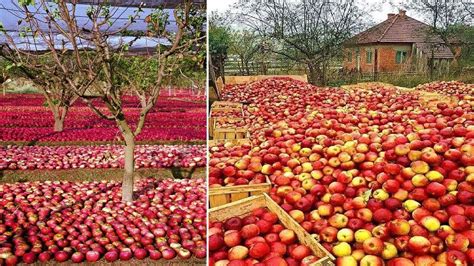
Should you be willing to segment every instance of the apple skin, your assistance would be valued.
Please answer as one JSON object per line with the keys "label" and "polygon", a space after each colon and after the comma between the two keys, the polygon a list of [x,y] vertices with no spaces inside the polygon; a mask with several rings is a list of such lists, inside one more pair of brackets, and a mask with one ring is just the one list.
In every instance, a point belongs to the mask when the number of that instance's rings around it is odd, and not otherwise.
{"label": "apple skin", "polygon": [[352,256],[346,256],[342,257],[338,257],[336,260],[336,266],[357,266],[358,264],[356,259]]}
{"label": "apple skin", "polygon": [[392,219],[392,213],[390,210],[383,208],[376,210],[373,215],[373,219],[376,223],[380,224],[388,222]]}
{"label": "apple skin", "polygon": [[408,222],[408,221],[401,219],[395,219],[397,220],[390,221],[388,224],[389,231],[393,234],[393,235],[398,236],[408,235],[410,231],[411,228],[409,223]]}
{"label": "apple skin", "polygon": [[229,247],[233,247],[239,245],[241,241],[241,237],[238,231],[236,230],[229,230],[224,233],[224,240],[225,244]]}
{"label": "apple skin", "polygon": [[[279,234],[279,235],[281,242],[288,245],[291,244],[296,241],[296,237],[295,232],[289,229],[283,229]],[[337,232],[337,228],[335,233],[334,231],[334,237],[335,239]]]}
{"label": "apple skin", "polygon": [[425,255],[423,256],[415,256],[415,259],[414,257],[413,261],[415,265],[416,266],[430,266],[437,261],[431,256],[429,255]]}
{"label": "apple skin", "polygon": [[259,235],[260,231],[259,227],[255,224],[248,224],[243,226],[240,232],[241,233],[241,237],[245,239],[248,239],[256,236]]}
{"label": "apple skin", "polygon": [[383,266],[384,264],[383,260],[380,257],[372,255],[366,255],[361,259],[360,264],[360,266]]}
{"label": "apple skin", "polygon": [[454,234],[446,237],[445,242],[447,247],[452,250],[457,250],[462,252],[466,252],[470,244],[469,239],[465,236],[462,234]]}
{"label": "apple skin", "polygon": [[458,232],[464,231],[469,229],[471,226],[471,222],[466,216],[457,214],[452,216],[449,219],[449,224],[451,227],[453,229]]}
{"label": "apple skin", "polygon": [[378,255],[382,253],[384,246],[384,245],[383,241],[378,238],[374,237],[370,237],[363,242],[363,248],[365,253],[371,255]]}
{"label": "apple skin", "polygon": [[398,251],[395,245],[391,243],[387,242],[384,242],[384,248],[382,252],[382,257],[384,260],[388,260],[397,256],[398,255]]}
{"label": "apple skin", "polygon": [[337,239],[337,235],[338,229],[334,227],[330,226],[329,226],[325,228],[320,232],[320,237],[323,242],[331,243],[335,241]]}
{"label": "apple skin", "polygon": [[415,266],[415,265],[412,260],[410,260],[406,258],[395,258],[393,259],[392,259],[387,262],[387,266]]}
{"label": "apple skin", "polygon": [[414,254],[420,255],[424,255],[428,253],[430,249],[431,245],[431,242],[426,238],[422,236],[414,236],[409,239],[408,244],[408,250]]}
{"label": "apple skin", "polygon": [[251,246],[248,253],[250,257],[258,259],[265,257],[266,255],[270,253],[271,249],[269,245],[267,243],[263,242],[258,242],[260,243],[255,243],[255,244]]}
{"label": "apple skin", "polygon": [[241,260],[246,258],[249,252],[249,250],[247,247],[239,245],[232,247],[228,252],[228,259],[232,261],[233,260]]}

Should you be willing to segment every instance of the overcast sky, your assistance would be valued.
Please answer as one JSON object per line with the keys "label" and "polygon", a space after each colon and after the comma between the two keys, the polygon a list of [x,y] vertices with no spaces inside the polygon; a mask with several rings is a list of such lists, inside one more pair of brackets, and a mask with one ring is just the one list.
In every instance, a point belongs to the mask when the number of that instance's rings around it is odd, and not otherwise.
{"label": "overcast sky", "polygon": [[[398,13],[398,9],[392,5],[402,2],[402,0],[366,0],[362,2],[367,2],[372,4],[376,6],[376,11],[372,13],[372,22],[378,23],[384,21],[387,17],[387,13]],[[207,0],[208,11],[214,11],[223,12],[228,10],[229,6],[239,1],[237,0]],[[408,10],[406,14],[415,18],[419,19],[417,16]]]}

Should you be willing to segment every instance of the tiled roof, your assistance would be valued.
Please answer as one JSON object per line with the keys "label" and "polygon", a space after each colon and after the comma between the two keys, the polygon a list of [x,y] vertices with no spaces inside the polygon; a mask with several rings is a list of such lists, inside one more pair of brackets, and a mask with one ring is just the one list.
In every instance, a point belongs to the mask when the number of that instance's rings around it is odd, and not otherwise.
{"label": "tiled roof", "polygon": [[359,44],[386,43],[416,43],[424,53],[429,47],[438,46],[435,50],[435,58],[453,58],[453,55],[442,39],[438,36],[431,33],[431,27],[428,25],[406,15],[404,11],[402,11],[398,14],[393,14],[389,15],[388,19],[379,24],[376,25],[371,28],[352,37],[346,44]]}

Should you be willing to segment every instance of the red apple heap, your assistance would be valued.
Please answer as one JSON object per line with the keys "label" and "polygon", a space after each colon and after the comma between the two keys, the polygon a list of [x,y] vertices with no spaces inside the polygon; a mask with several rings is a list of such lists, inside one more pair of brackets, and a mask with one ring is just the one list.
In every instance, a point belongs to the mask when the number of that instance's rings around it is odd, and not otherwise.
{"label": "red apple heap", "polygon": [[421,90],[438,93],[450,96],[456,96],[460,99],[464,99],[466,95],[467,96],[471,95],[470,96],[474,95],[474,84],[464,84],[463,82],[455,81],[437,81],[429,83],[420,85],[415,88],[415,90]]}
{"label": "red apple heap", "polygon": [[262,162],[260,159],[252,158],[247,155],[251,149],[250,145],[246,145],[234,147],[225,147],[223,143],[214,147],[210,147],[210,155],[211,153],[209,164],[210,167],[208,177],[209,175],[209,185],[212,189],[214,187],[239,185],[256,184],[263,183],[266,181],[265,176],[265,172],[262,168]]}
{"label": "red apple heap", "polygon": [[21,262],[28,263],[53,261],[62,262],[70,260],[76,264],[85,261],[94,262],[102,258],[109,262],[149,258],[153,260],[178,258],[187,259],[193,255],[198,258],[206,258],[206,189],[204,180],[158,180],[151,178],[138,181],[136,185],[138,197],[131,205],[121,202],[121,184],[117,182],[89,182],[79,183],[60,181],[31,182],[0,185],[0,265],[14,265]]}
{"label": "red apple heap", "polygon": [[[23,170],[42,169],[51,170],[93,168],[118,168],[123,167],[124,162],[123,153],[123,146],[119,145],[59,146],[24,146],[9,145],[0,147],[0,170],[8,169],[11,170]],[[196,166],[202,167],[205,166],[206,149],[205,145],[137,145],[135,152],[135,164],[137,168],[152,168],[181,167],[186,168]]]}
{"label": "red apple heap", "polygon": [[[364,265],[374,265],[386,263],[390,265],[405,265],[406,259],[414,263],[436,262],[442,265],[446,264],[473,265],[474,243],[472,236],[474,227],[474,124],[473,102],[460,100],[455,107],[440,103],[434,108],[425,108],[420,103],[417,94],[392,88],[378,87],[366,90],[331,88],[320,88],[288,79],[271,79],[253,83],[247,87],[237,86],[227,88],[223,94],[232,99],[249,101],[244,115],[253,136],[253,148],[245,147],[249,152],[241,157],[260,164],[252,173],[267,175],[275,186],[270,193],[273,199],[309,232],[321,241],[325,247],[338,257],[338,264],[354,262]],[[235,166],[239,158],[213,157],[215,165]],[[211,165],[211,170],[220,178],[227,179],[227,173]],[[233,147],[232,150],[242,150],[244,147]],[[220,148],[217,153],[225,153]]]}
{"label": "red apple heap", "polygon": [[248,265],[255,264],[272,266],[275,265],[308,265],[320,259],[313,255],[311,250],[306,246],[299,243],[294,231],[285,228],[279,223],[277,215],[264,208],[258,208],[253,210],[250,214],[244,217],[232,217],[223,222],[211,222],[209,233],[210,266],[223,266]]}

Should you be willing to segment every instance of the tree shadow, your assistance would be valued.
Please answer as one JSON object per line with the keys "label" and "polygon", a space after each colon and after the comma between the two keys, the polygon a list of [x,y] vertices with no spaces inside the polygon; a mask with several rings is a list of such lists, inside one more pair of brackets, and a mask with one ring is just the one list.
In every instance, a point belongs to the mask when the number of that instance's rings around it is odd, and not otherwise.
{"label": "tree shadow", "polygon": [[179,167],[175,166],[171,167],[171,173],[174,179],[191,179],[197,167],[196,165],[187,170],[187,168]]}

